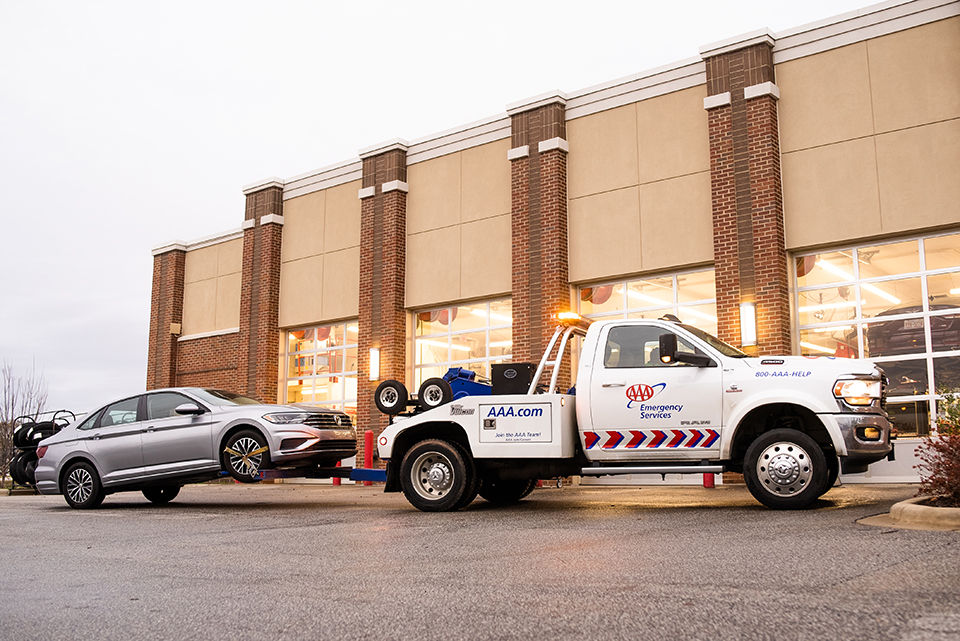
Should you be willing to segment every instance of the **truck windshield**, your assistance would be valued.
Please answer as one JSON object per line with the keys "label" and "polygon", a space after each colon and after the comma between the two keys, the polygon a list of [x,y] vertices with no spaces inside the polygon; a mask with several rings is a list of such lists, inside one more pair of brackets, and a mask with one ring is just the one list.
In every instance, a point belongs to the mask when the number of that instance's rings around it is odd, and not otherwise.
{"label": "truck windshield", "polygon": [[681,327],[705,342],[725,356],[736,358],[748,358],[747,354],[712,335],[696,327],[684,324],[680,324]]}

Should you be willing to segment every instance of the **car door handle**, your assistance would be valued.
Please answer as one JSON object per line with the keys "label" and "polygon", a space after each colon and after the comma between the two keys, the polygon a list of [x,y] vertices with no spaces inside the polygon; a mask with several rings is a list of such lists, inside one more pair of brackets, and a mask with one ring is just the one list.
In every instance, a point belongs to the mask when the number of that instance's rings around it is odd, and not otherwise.
{"label": "car door handle", "polygon": [[152,426],[151,426],[141,431],[144,431],[142,432],[152,433],[156,431],[156,427]]}
{"label": "car door handle", "polygon": [[101,439],[101,435],[99,433],[97,434],[93,434],[90,438],[93,440],[99,440]]}
{"label": "car door handle", "polygon": [[607,383],[603,383],[602,386],[603,388],[607,388],[624,387],[626,383],[622,382],[611,382]]}

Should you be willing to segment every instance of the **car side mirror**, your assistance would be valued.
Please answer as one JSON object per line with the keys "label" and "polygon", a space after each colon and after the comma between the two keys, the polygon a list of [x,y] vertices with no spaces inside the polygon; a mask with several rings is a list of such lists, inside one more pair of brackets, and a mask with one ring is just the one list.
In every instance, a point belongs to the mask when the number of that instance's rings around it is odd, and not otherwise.
{"label": "car side mirror", "polygon": [[205,411],[197,405],[193,403],[183,403],[175,408],[175,413],[179,415],[200,415]]}
{"label": "car side mirror", "polygon": [[660,334],[659,341],[660,360],[665,364],[670,364],[676,362],[681,362],[700,367],[715,367],[716,363],[709,357],[705,355],[678,351],[677,344],[677,336],[672,333]]}

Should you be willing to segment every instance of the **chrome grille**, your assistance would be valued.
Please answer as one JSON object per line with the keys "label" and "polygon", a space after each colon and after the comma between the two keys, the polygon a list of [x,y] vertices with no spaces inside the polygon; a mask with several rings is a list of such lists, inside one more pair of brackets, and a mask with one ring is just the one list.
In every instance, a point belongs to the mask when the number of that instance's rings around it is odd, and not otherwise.
{"label": "chrome grille", "polygon": [[332,412],[328,413],[310,413],[304,421],[304,424],[314,427],[331,428],[347,428],[351,427],[351,421],[349,416],[343,413],[337,412]]}

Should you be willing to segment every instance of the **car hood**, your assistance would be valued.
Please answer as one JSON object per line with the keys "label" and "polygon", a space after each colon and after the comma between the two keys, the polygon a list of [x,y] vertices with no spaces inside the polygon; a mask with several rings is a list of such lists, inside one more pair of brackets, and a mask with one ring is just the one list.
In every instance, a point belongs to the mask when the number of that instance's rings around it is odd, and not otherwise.
{"label": "car hood", "polygon": [[809,371],[825,377],[836,377],[844,375],[876,375],[877,367],[871,359],[855,359],[826,356],[766,356],[741,359],[754,369],[783,369]]}

